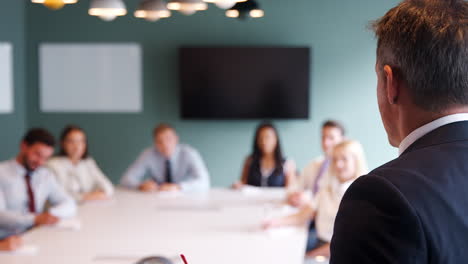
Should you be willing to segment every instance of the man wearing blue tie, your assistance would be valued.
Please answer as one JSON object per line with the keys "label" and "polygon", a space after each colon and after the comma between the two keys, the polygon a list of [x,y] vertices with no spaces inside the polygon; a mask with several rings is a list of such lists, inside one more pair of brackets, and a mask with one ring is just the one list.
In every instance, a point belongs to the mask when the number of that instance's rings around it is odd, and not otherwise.
{"label": "man wearing blue tie", "polygon": [[[136,188],[144,192],[161,191],[175,191],[179,190],[186,191],[204,191],[208,190],[210,186],[209,175],[205,165],[198,151],[187,145],[183,144],[179,144],[179,140],[175,129],[167,124],[160,124],[154,129],[153,134],[154,146],[144,150],[135,162],[126,171],[121,180],[121,185],[130,188]],[[146,180],[147,173],[149,177]]]}

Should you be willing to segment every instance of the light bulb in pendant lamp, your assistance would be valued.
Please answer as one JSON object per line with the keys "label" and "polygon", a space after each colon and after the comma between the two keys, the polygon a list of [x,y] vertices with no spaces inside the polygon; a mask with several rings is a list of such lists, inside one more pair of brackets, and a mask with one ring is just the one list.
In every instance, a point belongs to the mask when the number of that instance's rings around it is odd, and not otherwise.
{"label": "light bulb in pendant lamp", "polygon": [[91,0],[90,9],[89,7],[88,14],[92,16],[97,16],[103,20],[106,21],[110,21],[114,20],[117,16],[122,16],[126,15],[127,11],[124,2],[121,0]]}
{"label": "light bulb in pendant lamp", "polygon": [[61,9],[65,4],[73,4],[77,3],[77,0],[33,0],[30,2],[35,3],[37,3],[42,4],[50,9],[55,10]]}
{"label": "light bulb in pendant lamp", "polygon": [[171,12],[167,9],[165,2],[162,1],[164,0],[143,0],[139,5],[137,9],[134,13],[134,16],[138,18],[143,18],[149,21],[153,22],[158,20],[162,18],[166,18],[171,16]]}
{"label": "light bulb in pendant lamp", "polygon": [[222,9],[228,9],[234,6],[235,4],[239,2],[244,2],[248,0],[203,0],[208,3],[213,3],[218,7]]}
{"label": "light bulb in pendant lamp", "polygon": [[202,11],[207,9],[207,4],[202,0],[170,0],[167,5],[167,8],[171,10],[175,10],[180,12],[186,15],[191,15],[198,11]]}
{"label": "light bulb in pendant lamp", "polygon": [[232,7],[226,11],[225,15],[228,17],[244,19],[248,17],[255,18],[259,18],[264,16],[264,12],[254,0],[248,0],[244,2],[239,2],[237,3]]}

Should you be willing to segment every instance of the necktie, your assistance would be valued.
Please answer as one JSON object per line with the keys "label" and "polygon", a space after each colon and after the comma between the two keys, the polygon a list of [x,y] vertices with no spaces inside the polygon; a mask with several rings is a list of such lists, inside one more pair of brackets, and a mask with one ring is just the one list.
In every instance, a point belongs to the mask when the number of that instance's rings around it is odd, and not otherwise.
{"label": "necktie", "polygon": [[329,159],[325,159],[322,164],[316,177],[315,180],[312,191],[313,191],[314,196],[319,190],[319,184],[320,180],[324,174],[326,170],[328,167],[329,163]]}
{"label": "necktie", "polygon": [[171,168],[170,160],[166,160],[165,163],[165,182],[168,183],[173,183]]}
{"label": "necktie", "polygon": [[28,197],[28,204],[29,212],[34,213],[36,212],[34,195],[31,184],[31,177],[32,171],[27,171],[25,177],[26,184]]}

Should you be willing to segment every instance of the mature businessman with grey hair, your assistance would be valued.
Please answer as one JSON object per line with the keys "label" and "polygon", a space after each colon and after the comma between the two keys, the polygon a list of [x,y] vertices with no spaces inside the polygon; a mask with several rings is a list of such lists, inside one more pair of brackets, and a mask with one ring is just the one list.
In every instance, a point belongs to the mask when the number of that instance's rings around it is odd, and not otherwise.
{"label": "mature businessman with grey hair", "polygon": [[379,110],[391,145],[399,148],[400,156],[359,179],[349,188],[342,201],[335,223],[334,235],[331,245],[331,263],[400,263],[433,263],[456,264],[467,262],[468,238],[468,25],[468,2],[461,0],[405,0],[373,24],[378,40],[376,71],[378,80],[377,91]]}

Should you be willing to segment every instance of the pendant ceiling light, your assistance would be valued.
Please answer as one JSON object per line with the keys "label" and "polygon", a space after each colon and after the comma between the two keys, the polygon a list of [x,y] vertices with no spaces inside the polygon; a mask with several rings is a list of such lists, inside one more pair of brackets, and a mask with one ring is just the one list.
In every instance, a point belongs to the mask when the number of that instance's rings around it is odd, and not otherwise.
{"label": "pendant ceiling light", "polygon": [[138,7],[134,14],[136,18],[137,17],[140,18],[144,18],[149,21],[156,21],[160,19],[161,18],[166,18],[171,16],[171,12],[167,9],[165,2],[162,1],[164,0],[143,0]]}
{"label": "pendant ceiling light", "polygon": [[32,3],[35,3],[42,4],[50,9],[55,10],[57,10],[61,8],[66,4],[73,4],[77,3],[78,0],[31,0]]}
{"label": "pendant ceiling light", "polygon": [[127,13],[125,5],[123,1],[121,0],[91,0],[91,3],[90,8],[88,11],[89,15],[96,16],[97,16],[106,21],[110,21],[114,20],[117,16],[123,16]]}
{"label": "pendant ceiling light", "polygon": [[233,7],[226,11],[226,15],[227,17],[238,18],[243,19],[249,17],[249,16],[253,18],[259,18],[264,16],[264,12],[254,0],[248,0],[244,2],[239,2],[234,5]]}
{"label": "pendant ceiling light", "polygon": [[191,15],[198,11],[206,10],[207,8],[207,4],[202,0],[170,0],[167,5],[167,8],[171,10],[176,10],[186,15]]}
{"label": "pendant ceiling light", "polygon": [[218,7],[222,9],[228,9],[232,7],[238,2],[244,2],[248,0],[203,0],[208,3],[213,3]]}

